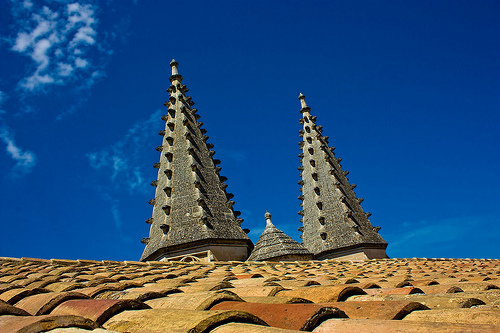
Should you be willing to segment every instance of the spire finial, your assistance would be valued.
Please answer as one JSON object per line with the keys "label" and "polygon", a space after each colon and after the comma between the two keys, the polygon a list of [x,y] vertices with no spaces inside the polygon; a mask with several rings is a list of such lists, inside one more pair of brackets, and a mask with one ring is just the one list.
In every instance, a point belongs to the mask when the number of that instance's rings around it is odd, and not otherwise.
{"label": "spire finial", "polygon": [[266,227],[274,227],[274,226],[271,221],[271,214],[266,210],[265,216],[266,222]]}
{"label": "spire finial", "polygon": [[301,107],[303,108],[307,108],[307,105],[305,101],[305,95],[304,95],[301,93],[300,92],[298,99],[299,99],[301,103]]}
{"label": "spire finial", "polygon": [[178,68],[177,70],[178,62],[174,60],[176,59],[172,59],[171,63],[170,61],[170,65],[172,68],[172,76],[177,75],[178,75]]}

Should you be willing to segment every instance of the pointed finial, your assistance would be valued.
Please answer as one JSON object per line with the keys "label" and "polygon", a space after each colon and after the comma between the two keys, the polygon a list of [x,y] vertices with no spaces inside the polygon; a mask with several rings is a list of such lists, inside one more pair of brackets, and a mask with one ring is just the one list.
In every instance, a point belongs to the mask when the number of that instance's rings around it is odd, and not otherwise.
{"label": "pointed finial", "polygon": [[266,210],[265,216],[266,222],[266,227],[274,227],[274,226],[271,221],[271,214]]}
{"label": "pointed finial", "polygon": [[178,67],[178,62],[173,59],[172,60],[170,63],[171,68],[172,66],[172,74],[169,79],[172,83],[177,80],[177,81],[181,82],[183,78],[182,77],[178,72],[177,65]]}
{"label": "pointed finial", "polygon": [[300,92],[298,99],[299,99],[301,103],[301,107],[303,108],[307,108],[307,105],[305,101],[305,95],[304,95],[301,93]]}
{"label": "pointed finial", "polygon": [[176,59],[172,59],[171,63],[170,61],[170,65],[172,68],[172,76],[174,75],[178,75],[178,68],[177,70],[178,62],[174,60]]}

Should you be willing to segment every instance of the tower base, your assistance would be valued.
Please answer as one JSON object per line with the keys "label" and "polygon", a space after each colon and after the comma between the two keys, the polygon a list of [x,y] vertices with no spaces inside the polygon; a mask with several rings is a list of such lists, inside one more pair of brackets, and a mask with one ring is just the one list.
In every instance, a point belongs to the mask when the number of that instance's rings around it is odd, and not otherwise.
{"label": "tower base", "polygon": [[145,258],[141,259],[141,261],[182,261],[186,262],[193,261],[209,262],[218,261],[245,261],[248,257],[251,250],[247,242],[231,242],[223,243],[221,242],[208,244],[195,242],[190,244],[183,244],[181,246],[161,248]]}
{"label": "tower base", "polygon": [[382,259],[389,258],[386,253],[386,246],[366,244],[349,247],[331,250],[322,252],[315,254],[315,259],[318,260],[333,259],[356,260]]}

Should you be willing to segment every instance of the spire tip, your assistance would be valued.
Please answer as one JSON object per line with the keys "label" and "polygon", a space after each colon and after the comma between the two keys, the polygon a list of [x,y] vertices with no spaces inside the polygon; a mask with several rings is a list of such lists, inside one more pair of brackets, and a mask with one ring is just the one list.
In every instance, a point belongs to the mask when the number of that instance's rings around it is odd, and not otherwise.
{"label": "spire tip", "polygon": [[171,80],[169,81],[173,82],[173,79],[177,78],[180,81],[182,81],[182,76],[179,75],[177,67],[178,66],[178,62],[174,59],[171,60],[170,65],[172,68]]}
{"label": "spire tip", "polygon": [[300,100],[302,109],[307,108],[307,105],[305,101],[305,95],[301,93],[300,92],[298,99]]}

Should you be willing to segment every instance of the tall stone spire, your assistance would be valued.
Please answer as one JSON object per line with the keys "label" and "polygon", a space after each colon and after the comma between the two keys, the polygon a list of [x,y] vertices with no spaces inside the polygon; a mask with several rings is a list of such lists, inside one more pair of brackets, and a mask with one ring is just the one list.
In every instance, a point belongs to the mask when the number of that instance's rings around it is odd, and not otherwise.
{"label": "tall stone spire", "polygon": [[328,145],[328,136],[322,136],[322,126],[316,125],[316,117],[310,114],[311,109],[307,106],[304,94],[299,94],[302,117],[300,121],[304,128],[299,131],[302,140],[299,144],[302,151],[299,155],[301,163],[299,170],[302,178],[299,182],[302,193],[299,197],[303,209],[299,212],[303,225],[300,229],[304,246],[314,253],[317,259],[341,258],[356,259],[387,258],[385,251],[387,244],[378,233],[379,227],[373,227],[368,218],[370,214],[364,212],[361,203],[364,199],[358,198],[354,192],[355,185],[349,183],[347,171],[343,171],[340,164],[341,159],[335,157],[334,148]]}
{"label": "tall stone spire", "polygon": [[160,161],[153,166],[158,169],[158,178],[150,184],[156,187],[155,198],[149,201],[153,206],[153,215],[146,222],[151,225],[149,237],[142,240],[146,245],[141,261],[160,260],[195,260],[212,261],[245,260],[254,246],[240,225],[244,219],[238,218],[240,212],[233,210],[233,195],[226,192],[226,177],[220,175],[220,160],[214,159],[213,144],[207,142],[208,137],[196,109],[191,107],[195,104],[187,94],[188,88],[181,83],[183,79],[177,70],[178,62],[171,60],[172,74],[170,78],[171,85],[167,90],[170,96],[165,104],[169,112],[161,118],[166,122],[164,130],[158,132],[162,137],[162,145],[157,147],[161,154]]}
{"label": "tall stone spire", "polygon": [[313,258],[313,254],[309,252],[306,248],[297,242],[280,230],[275,227],[271,221],[271,215],[267,210],[265,215],[266,223],[266,228],[255,245],[255,247],[248,259],[250,261],[287,261],[310,260]]}

